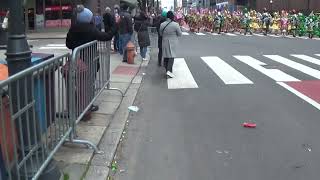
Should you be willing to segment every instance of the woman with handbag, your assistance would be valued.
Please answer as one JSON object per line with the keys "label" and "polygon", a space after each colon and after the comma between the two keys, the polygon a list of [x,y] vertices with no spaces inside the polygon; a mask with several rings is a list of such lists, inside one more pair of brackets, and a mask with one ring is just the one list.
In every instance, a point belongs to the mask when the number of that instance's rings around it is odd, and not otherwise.
{"label": "woman with handbag", "polygon": [[140,54],[142,58],[142,60],[146,60],[147,47],[150,46],[150,40],[148,30],[149,25],[150,27],[150,23],[148,18],[145,12],[140,12],[140,14],[139,16],[135,18],[135,23],[134,28],[137,33],[138,38],[138,42],[140,49]]}
{"label": "woman with handbag", "polygon": [[160,36],[162,36],[162,50],[164,61],[164,65],[166,69],[166,74],[168,78],[173,78],[174,76],[172,68],[173,68],[174,59],[176,56],[176,49],[178,45],[178,39],[182,34],[180,27],[178,23],[174,22],[174,13],[170,10],[167,14],[167,20],[161,24],[160,29]]}

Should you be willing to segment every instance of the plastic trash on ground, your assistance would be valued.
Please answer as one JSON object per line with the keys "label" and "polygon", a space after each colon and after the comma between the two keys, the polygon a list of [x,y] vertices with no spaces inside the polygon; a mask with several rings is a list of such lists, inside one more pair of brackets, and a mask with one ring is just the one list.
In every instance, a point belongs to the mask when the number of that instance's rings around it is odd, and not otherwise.
{"label": "plastic trash on ground", "polygon": [[245,122],[241,125],[243,125],[243,127],[248,128],[256,128],[256,124],[254,123],[249,122]]}
{"label": "plastic trash on ground", "polygon": [[139,108],[136,106],[129,106],[128,108],[130,111],[137,112],[139,111]]}

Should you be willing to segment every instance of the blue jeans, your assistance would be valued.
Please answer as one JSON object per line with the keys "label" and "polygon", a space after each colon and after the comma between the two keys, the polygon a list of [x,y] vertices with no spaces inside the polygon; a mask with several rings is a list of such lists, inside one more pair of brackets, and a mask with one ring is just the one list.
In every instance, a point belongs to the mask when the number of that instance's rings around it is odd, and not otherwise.
{"label": "blue jeans", "polygon": [[127,49],[126,47],[128,43],[131,39],[131,34],[127,33],[128,34],[120,34],[119,38],[120,40],[120,47],[122,48],[121,50],[123,51],[120,51],[120,54],[123,55],[123,61],[127,61]]}
{"label": "blue jeans", "polygon": [[142,58],[146,58],[147,48],[148,47],[140,47],[140,53]]}

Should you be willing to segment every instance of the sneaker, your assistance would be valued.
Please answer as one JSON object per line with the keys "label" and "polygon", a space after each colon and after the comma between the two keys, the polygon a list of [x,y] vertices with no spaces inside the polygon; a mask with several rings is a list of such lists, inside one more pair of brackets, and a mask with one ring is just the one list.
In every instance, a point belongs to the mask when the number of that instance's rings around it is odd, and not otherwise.
{"label": "sneaker", "polygon": [[168,71],[167,71],[166,75],[170,78],[174,78],[174,74],[172,72]]}
{"label": "sneaker", "polygon": [[147,59],[146,58],[142,58],[143,61],[147,61]]}

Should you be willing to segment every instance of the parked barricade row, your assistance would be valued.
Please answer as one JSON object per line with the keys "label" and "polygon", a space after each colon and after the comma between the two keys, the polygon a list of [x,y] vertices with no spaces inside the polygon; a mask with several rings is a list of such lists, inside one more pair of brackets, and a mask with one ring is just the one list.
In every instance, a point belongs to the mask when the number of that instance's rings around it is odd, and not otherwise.
{"label": "parked barricade row", "polygon": [[116,90],[121,91],[110,87],[110,42],[101,42],[93,41],[77,48],[73,51],[72,55],[68,54],[53,58],[24,70],[8,78],[7,80],[0,82],[0,179],[7,180],[22,180],[37,179],[50,163],[54,155],[62,145],[66,142],[85,144],[99,153],[96,145],[88,141],[77,139],[76,131],[76,127],[78,123],[89,111],[94,102],[104,89]]}

